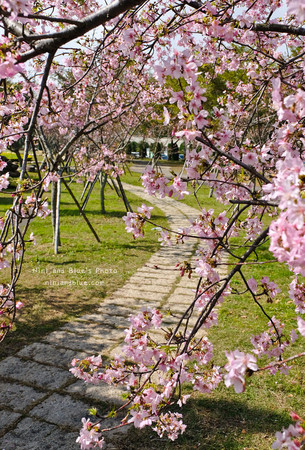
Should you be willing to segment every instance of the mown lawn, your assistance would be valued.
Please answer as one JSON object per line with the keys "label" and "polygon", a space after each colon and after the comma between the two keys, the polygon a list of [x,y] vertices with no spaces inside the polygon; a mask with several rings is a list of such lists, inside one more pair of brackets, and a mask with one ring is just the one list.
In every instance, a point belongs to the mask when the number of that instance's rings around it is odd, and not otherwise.
{"label": "mown lawn", "polygon": [[[101,240],[101,244],[96,241],[69,194],[63,185],[60,218],[61,245],[58,256],[53,254],[51,218],[43,219],[37,218],[32,222],[29,231],[34,233],[38,245],[27,244],[23,269],[17,287],[16,298],[24,303],[24,307],[17,316],[17,330],[9,335],[0,346],[0,357],[14,354],[22,346],[38,340],[44,335],[54,330],[67,321],[93,310],[109,295],[120,286],[159,248],[158,235],[151,225],[147,225],[145,239],[134,240],[131,234],[126,233],[122,218],[126,213],[123,202],[108,185],[105,194],[106,214],[101,215],[99,189],[96,184],[88,203],[85,212]],[[4,214],[13,199],[9,197],[0,196],[0,216]],[[141,199],[127,192],[128,198],[134,210],[143,203]],[[154,212],[154,220],[166,225],[166,220],[163,213],[155,207]],[[73,182],[70,187],[79,200],[84,186]],[[9,282],[8,268],[1,272],[1,282]],[[49,197],[51,193],[45,193]]]}

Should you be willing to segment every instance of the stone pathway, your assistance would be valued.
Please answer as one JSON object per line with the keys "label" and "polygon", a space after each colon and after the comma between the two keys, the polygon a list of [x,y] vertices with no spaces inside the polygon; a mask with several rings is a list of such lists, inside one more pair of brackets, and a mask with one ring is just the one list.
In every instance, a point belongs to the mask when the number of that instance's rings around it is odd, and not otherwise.
{"label": "stone pathway", "polygon": [[[169,309],[179,315],[193,299],[193,290],[197,285],[192,276],[192,282],[186,277],[180,278],[179,273],[175,268],[177,260],[183,261],[190,258],[194,252],[194,241],[186,241],[185,244],[174,247],[162,247],[151,257],[149,261],[134,274],[124,286],[105,299],[95,314],[85,315],[50,334],[40,342],[26,346],[14,356],[8,357],[0,362],[0,449],[11,450],[76,450],[80,447],[75,443],[81,424],[81,418],[85,416],[90,407],[97,406],[100,413],[109,411],[109,406],[120,402],[119,389],[106,385],[87,385],[70,374],[69,370],[72,359],[94,354],[111,356],[118,352],[119,344],[123,341],[124,331],[129,325],[128,317],[144,306],[157,307],[164,310]],[[172,199],[155,199],[145,194],[142,188],[126,185],[126,189],[163,210],[172,229],[176,229],[188,225],[187,217],[196,217],[196,210]],[[168,315],[167,326],[174,326],[175,320]],[[110,426],[114,419],[107,419],[102,426]],[[116,449],[110,444],[107,448]]]}

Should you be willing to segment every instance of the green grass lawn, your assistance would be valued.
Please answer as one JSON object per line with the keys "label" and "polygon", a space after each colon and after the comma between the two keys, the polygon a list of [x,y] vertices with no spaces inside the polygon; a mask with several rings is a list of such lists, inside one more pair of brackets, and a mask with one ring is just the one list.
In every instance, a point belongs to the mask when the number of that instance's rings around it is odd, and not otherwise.
{"label": "green grass lawn", "polygon": [[[0,346],[1,357],[13,354],[22,346],[39,339],[44,335],[54,330],[67,321],[93,310],[103,299],[125,283],[128,278],[159,248],[158,235],[151,225],[146,225],[146,235],[144,239],[134,240],[131,234],[126,233],[122,218],[126,213],[123,202],[108,185],[106,189],[105,198],[106,215],[100,214],[100,199],[97,184],[88,202],[85,212],[100,238],[101,243],[97,242],[64,186],[62,192],[60,221],[61,245],[58,256],[53,254],[51,217],[44,219],[36,218],[30,226],[29,233],[33,232],[37,240],[37,245],[27,244],[23,269],[17,286],[16,297],[26,305],[17,316],[17,330],[9,335]],[[13,201],[9,196],[1,196],[0,201],[0,217]],[[163,225],[167,224],[163,213],[155,207],[153,219]],[[134,195],[127,193],[128,198],[134,210],[142,204],[142,200]],[[70,186],[78,200],[84,186],[73,182]],[[9,282],[7,269],[1,272],[1,282]]]}

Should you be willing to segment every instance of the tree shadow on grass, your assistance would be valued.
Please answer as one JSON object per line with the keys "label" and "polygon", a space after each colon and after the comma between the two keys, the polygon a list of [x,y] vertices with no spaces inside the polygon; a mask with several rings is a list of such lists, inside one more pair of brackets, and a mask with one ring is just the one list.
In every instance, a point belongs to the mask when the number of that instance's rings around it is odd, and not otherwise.
{"label": "tree shadow on grass", "polygon": [[128,249],[134,250],[135,249],[138,251],[142,250],[150,252],[158,251],[158,247],[156,250],[156,245],[154,244],[149,244],[146,242],[142,244],[138,243],[142,241],[133,241],[129,244],[125,244],[113,242],[109,242],[106,244],[107,248],[111,248],[113,249],[117,248]]}
{"label": "tree shadow on grass", "polygon": [[[90,218],[90,216],[98,216],[102,218],[117,218],[121,219],[125,214],[126,216],[126,211],[113,211],[102,214],[100,210],[85,209],[84,212],[87,217]],[[62,217],[75,216],[80,217],[81,215],[79,210],[75,204],[75,208],[68,209],[62,208],[62,204],[61,202],[60,217]],[[67,205],[69,205],[68,202]]]}
{"label": "tree shadow on grass", "polygon": [[144,450],[174,450],[202,449],[207,450],[255,450],[270,449],[276,431],[281,430],[282,426],[287,426],[290,422],[286,414],[281,414],[264,407],[250,406],[246,402],[235,400],[203,398],[189,400],[185,408],[176,412],[183,412],[184,422],[187,426],[185,433],[179,437],[176,441],[172,442],[165,438],[160,439],[156,433],[150,429],[139,430],[131,429],[126,437],[117,440],[116,448],[120,450],[133,450],[137,448]]}
{"label": "tree shadow on grass", "polygon": [[[126,216],[127,212],[126,210],[118,211],[107,211],[103,213],[99,210],[85,209],[84,213],[90,218],[90,216],[98,216],[105,219],[110,218],[115,218],[122,219],[123,216]],[[62,205],[65,204],[70,206],[70,203],[63,203],[65,202],[61,203],[60,215],[61,217],[70,216],[77,216],[79,217],[81,215],[79,209],[78,209],[75,204],[75,208],[68,209],[62,208]],[[152,220],[155,221],[164,218],[163,216],[156,214],[152,215]]]}
{"label": "tree shadow on grass", "polygon": [[9,195],[4,195],[0,197],[0,205],[4,205],[9,207],[13,205],[13,200],[11,196]]}
{"label": "tree shadow on grass", "polygon": [[[122,260],[126,256],[132,256],[136,257],[140,251],[153,254],[158,250],[155,244],[148,244],[147,242],[139,243],[142,241],[134,241],[125,244],[116,242],[114,241],[107,241],[106,243],[102,242],[99,248],[92,248],[92,256],[97,264],[105,264],[105,261],[100,258],[103,256],[103,248],[114,250],[117,250],[116,254],[121,256]],[[71,266],[79,264],[79,266],[86,265],[86,260],[79,257],[79,255],[83,255],[83,248],[74,248],[73,251],[75,255],[75,258],[64,261],[60,260],[56,260],[56,256],[52,255],[49,256],[45,254],[40,256],[39,265],[33,264],[31,271],[39,273],[39,270],[45,269],[45,265],[53,265],[57,267]],[[64,254],[66,248],[68,248],[69,242],[63,242],[59,254]],[[124,250],[128,251],[126,255],[123,251]],[[112,265],[111,260],[108,265]],[[121,253],[118,252],[122,249]],[[69,249],[71,251],[71,245]]]}
{"label": "tree shadow on grass", "polygon": [[[99,303],[106,295],[105,287],[95,287],[94,292],[89,290],[76,301],[75,294],[70,287],[53,288],[49,286],[44,287],[30,288],[23,287],[21,292],[19,292],[18,299],[25,303],[25,305],[16,321],[16,331],[9,333],[0,346],[0,359],[7,356],[11,356],[17,353],[21,348],[34,342],[40,342],[43,337],[59,328],[69,321],[86,314],[90,314],[96,310]],[[26,300],[31,300],[27,303],[26,304]]]}

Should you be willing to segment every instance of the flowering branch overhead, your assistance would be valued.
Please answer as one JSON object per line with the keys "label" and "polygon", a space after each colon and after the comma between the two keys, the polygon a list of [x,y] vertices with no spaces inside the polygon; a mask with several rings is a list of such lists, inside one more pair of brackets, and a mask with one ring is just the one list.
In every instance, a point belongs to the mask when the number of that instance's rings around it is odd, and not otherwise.
{"label": "flowering branch overhead", "polygon": [[[149,195],[184,201],[194,193],[198,207],[197,214],[175,230],[161,228],[159,240],[162,246],[182,246],[185,241],[194,240],[197,246],[193,260],[178,261],[176,268],[182,276],[197,277],[193,298],[172,329],[167,328],[162,311],[147,308],[130,319],[121,355],[105,366],[100,356],[73,361],[71,371],[86,382],[122,385],[127,388],[126,415],[120,426],[130,423],[139,428],[151,426],[159,436],[174,440],[187,429],[181,414],[171,411],[173,405],[183,406],[188,400],[182,389],[186,382],[202,393],[212,392],[221,383],[239,393],[245,390],[248,376],[264,372],[288,374],[291,368],[287,364],[305,356],[301,349],[293,350],[305,338],[305,198],[305,66],[304,62],[305,10],[303,2],[292,0],[274,2],[264,0],[212,1],[139,1],[116,0],[109,3],[92,0],[86,2],[54,0],[51,9],[48,1],[40,0],[39,7],[30,0],[2,0],[0,10],[3,33],[0,39],[0,106],[1,110],[0,169],[0,190],[13,196],[12,205],[0,222],[0,270],[11,274],[9,283],[0,284],[1,339],[11,331],[21,305],[18,299],[18,282],[26,247],[35,243],[34,235],[26,235],[34,219],[47,217],[50,211],[43,192],[64,182],[84,218],[83,207],[73,193],[66,179],[83,181],[92,187],[99,177],[116,179],[119,186],[126,158],[125,150],[136,132],[170,138],[172,155],[179,157],[176,146],[182,142],[185,161],[180,173],[164,174],[156,162],[162,153],[159,147],[141,177],[144,188]],[[214,348],[207,330],[218,325],[220,307],[235,293],[250,299],[264,319],[265,327],[248,337],[253,349],[222,349],[223,365],[214,364]],[[277,317],[283,313],[278,307],[274,316],[272,309],[280,290],[264,257],[267,245],[278,262],[283,263],[294,280],[279,280],[295,314],[294,324]],[[150,207],[144,203],[133,213],[125,199],[127,213],[123,218],[127,230],[135,238],[144,237],[147,224],[155,224]],[[82,448],[101,448],[105,445],[103,419],[96,423],[83,419],[83,427],[78,440]],[[8,192],[10,178],[3,152],[16,146],[23,150],[23,164],[17,190]],[[273,448],[299,448],[304,439],[303,420],[294,415],[297,424],[277,434]],[[206,186],[222,208],[216,211],[200,203],[200,190]],[[28,155],[33,155],[38,175],[34,182],[28,174]],[[248,276],[246,270],[251,265],[264,268],[263,277]],[[37,159],[37,151],[42,151],[44,160],[41,167]],[[222,267],[232,267],[228,274],[219,271]]]}

